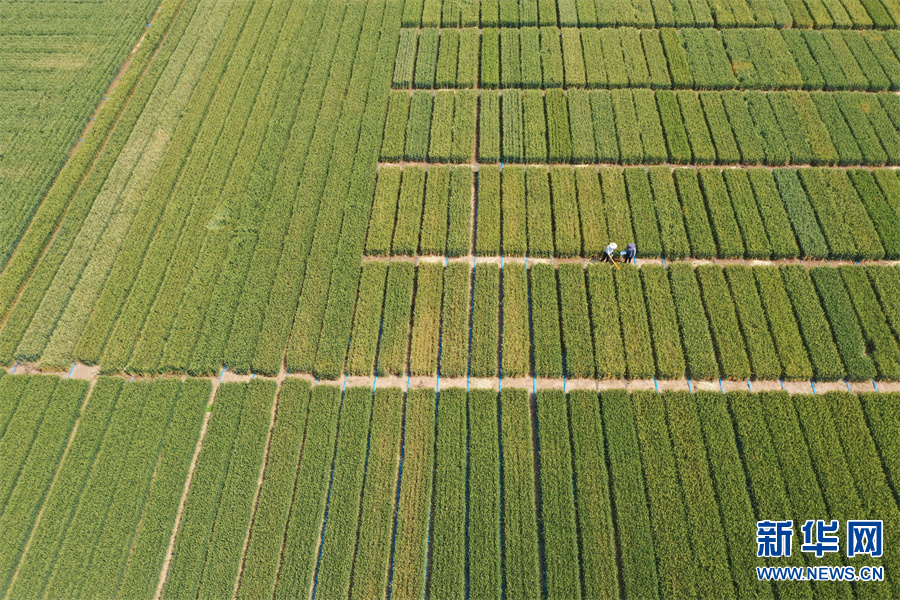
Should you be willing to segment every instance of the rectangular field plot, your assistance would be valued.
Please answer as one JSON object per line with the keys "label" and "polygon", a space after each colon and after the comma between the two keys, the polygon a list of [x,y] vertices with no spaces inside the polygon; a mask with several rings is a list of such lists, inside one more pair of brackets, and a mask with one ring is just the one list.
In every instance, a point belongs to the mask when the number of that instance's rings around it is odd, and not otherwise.
{"label": "rectangular field plot", "polygon": [[[481,165],[473,182],[471,167],[430,166],[424,189],[424,213],[418,208],[423,200],[421,169],[418,165],[384,166],[380,170],[368,227],[366,255],[459,256],[476,235],[478,256],[541,256],[598,258],[611,240],[621,245],[636,242],[639,257],[673,259],[685,258],[812,259],[897,260],[900,256],[896,233],[900,217],[893,194],[900,192],[900,179],[894,170],[791,168],[702,169],[699,174],[692,168],[660,166],[595,169],[589,166],[534,167]],[[401,173],[405,182],[415,178],[419,183],[410,197],[400,185]],[[418,219],[422,220],[420,240],[411,240],[410,232],[418,233]],[[632,226],[622,227],[623,211]]]}
{"label": "rectangular field plot", "polygon": [[898,267],[885,265],[855,266],[758,265],[754,266],[675,263],[609,266],[594,261],[590,264],[507,258],[501,268],[498,260],[477,258],[473,269],[468,258],[445,261],[366,260],[365,287],[360,287],[354,338],[341,344],[350,351],[339,355],[328,372],[313,370],[315,376],[334,380],[334,373],[363,376],[462,377],[497,379],[521,377],[591,379],[743,380],[898,381],[900,374],[893,365],[900,353],[896,331],[896,306],[887,291],[898,286]]}
{"label": "rectangular field plot", "polygon": [[[854,90],[883,91],[900,89],[900,38],[895,31],[877,32],[841,29],[814,30],[774,29],[769,26],[753,28],[648,28],[623,27],[598,29],[583,27],[535,27],[487,29],[479,36],[492,38],[498,33],[503,88],[613,88],[620,87],[666,89]],[[493,55],[484,51],[480,58],[473,52],[456,52],[461,31],[477,43],[479,29],[403,29],[401,47],[394,69],[393,88],[497,88],[491,75]],[[472,75],[481,71],[480,81]],[[433,77],[436,62],[439,75]],[[415,67],[416,79],[409,76]]]}
{"label": "rectangular field plot", "polygon": [[402,27],[513,27],[539,26],[586,27],[639,27],[668,26],[698,28],[772,27],[783,28],[891,28],[900,24],[897,4],[891,1],[875,4],[866,1],[835,4],[818,1],[798,4],[787,0],[768,0],[764,3],[749,1],[732,6],[712,0],[673,0],[663,3],[638,0],[564,0],[557,3],[531,0],[474,0],[463,3],[442,3],[432,0],[414,0],[405,2],[402,15]]}
{"label": "rectangular field plot", "polygon": [[[896,94],[880,92],[735,91],[679,92],[633,89],[591,90],[589,111],[582,91],[550,89],[542,96],[535,91],[501,90],[497,105],[498,90],[481,90],[478,123],[467,113],[453,126],[444,108],[454,91],[438,90],[443,103],[433,117],[447,122],[432,121],[431,95],[422,89],[414,92],[406,130],[406,149],[399,158],[407,162],[469,162],[475,154],[481,162],[538,164],[569,163],[674,164],[853,165],[879,166],[900,164],[900,119],[896,116],[900,102]],[[473,145],[478,126],[478,149],[470,146],[447,159],[447,152],[434,150],[449,144],[451,126],[454,137]],[[398,157],[392,137],[385,136],[380,159],[396,162]],[[408,96],[408,91],[394,90],[390,97]],[[592,126],[597,153],[589,147]],[[457,101],[472,91],[455,91]]]}

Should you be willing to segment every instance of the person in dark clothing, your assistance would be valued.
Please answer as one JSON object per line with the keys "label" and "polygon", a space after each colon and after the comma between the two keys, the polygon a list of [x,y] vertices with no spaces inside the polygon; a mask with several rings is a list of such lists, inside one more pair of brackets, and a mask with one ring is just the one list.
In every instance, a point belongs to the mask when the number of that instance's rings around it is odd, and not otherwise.
{"label": "person in dark clothing", "polygon": [[636,245],[633,243],[629,243],[626,247],[625,252],[621,253],[623,262],[627,263],[633,261],[636,256]]}

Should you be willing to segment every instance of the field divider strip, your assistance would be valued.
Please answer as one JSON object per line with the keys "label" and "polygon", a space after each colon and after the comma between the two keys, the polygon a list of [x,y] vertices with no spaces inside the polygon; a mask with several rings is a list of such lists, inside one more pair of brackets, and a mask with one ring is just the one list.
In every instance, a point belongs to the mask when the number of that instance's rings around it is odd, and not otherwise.
{"label": "field divider strip", "polygon": [[[510,378],[490,377],[441,377],[443,388],[462,388],[499,390],[503,387],[522,389],[530,388],[533,394],[541,390],[563,390],[564,383],[567,390],[597,390],[616,389],[641,390],[722,391],[748,391],[748,380],[721,379],[721,386],[718,378],[712,380],[666,379],[618,379],[529,377]],[[318,379],[307,373],[294,373],[281,377],[272,377],[255,374],[236,374],[226,370],[224,382],[248,382],[255,378],[277,381],[288,379],[300,379],[310,382],[311,386],[325,385],[340,386],[347,385],[351,387],[390,388],[415,389],[437,389],[438,375],[413,376],[408,373],[386,376],[350,376],[344,373],[336,380]],[[787,391],[791,393],[824,393],[828,391],[846,391],[847,381],[843,378],[834,381],[812,380],[792,381],[774,380],[750,380],[754,391]],[[900,392],[900,381],[867,380],[859,382],[849,382],[852,393],[871,392],[893,393]],[[116,377],[127,380],[148,381],[174,377],[184,381],[188,379],[207,379],[214,385],[214,396],[219,384],[218,376],[192,377],[182,374],[135,377],[124,372],[103,377]],[[65,379],[68,373],[64,371],[39,371],[35,364],[19,363],[27,367],[24,373],[55,376]],[[100,375],[92,377],[73,377],[87,380],[94,384]],[[0,367],[4,371],[9,372],[8,367]]]}
{"label": "field divider strip", "polygon": [[602,86],[556,86],[546,87],[542,85],[528,86],[481,87],[477,86],[471,87],[464,86],[452,87],[397,87],[392,84],[391,91],[396,93],[409,92],[411,96],[415,91],[438,92],[446,92],[469,91],[494,93],[506,90],[518,90],[530,92],[540,92],[543,98],[548,90],[562,90],[563,94],[568,95],[569,90],[588,91],[641,90],[649,90],[655,93],[659,91],[692,91],[698,94],[702,92],[759,92],[768,93],[791,92],[825,93],[830,94],[843,93],[864,94],[871,95],[891,93],[900,95],[900,91],[889,89],[828,89],[824,87],[785,86],[774,89],[762,87],[745,87],[739,86],[727,88],[707,89],[692,87],[662,87],[656,88],[644,85]]}

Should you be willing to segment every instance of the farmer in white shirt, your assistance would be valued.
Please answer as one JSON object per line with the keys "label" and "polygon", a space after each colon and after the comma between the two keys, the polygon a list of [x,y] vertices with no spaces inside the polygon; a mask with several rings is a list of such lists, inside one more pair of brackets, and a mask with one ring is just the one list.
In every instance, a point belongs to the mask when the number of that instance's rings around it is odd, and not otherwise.
{"label": "farmer in white shirt", "polygon": [[617,248],[617,243],[611,242],[606,248],[604,254],[600,257],[600,262],[606,262],[613,263],[613,257],[614,253]]}

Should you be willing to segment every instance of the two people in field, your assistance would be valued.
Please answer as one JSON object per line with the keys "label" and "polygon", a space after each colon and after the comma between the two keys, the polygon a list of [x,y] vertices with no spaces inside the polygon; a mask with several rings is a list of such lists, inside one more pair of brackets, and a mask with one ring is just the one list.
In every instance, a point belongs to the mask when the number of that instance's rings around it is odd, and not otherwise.
{"label": "two people in field", "polygon": [[[626,247],[625,251],[619,253],[621,257],[622,262],[626,263],[632,261],[636,255],[636,244],[630,242]],[[614,263],[614,254],[618,247],[616,243],[611,242],[606,248],[600,259],[600,262],[605,262]]]}

